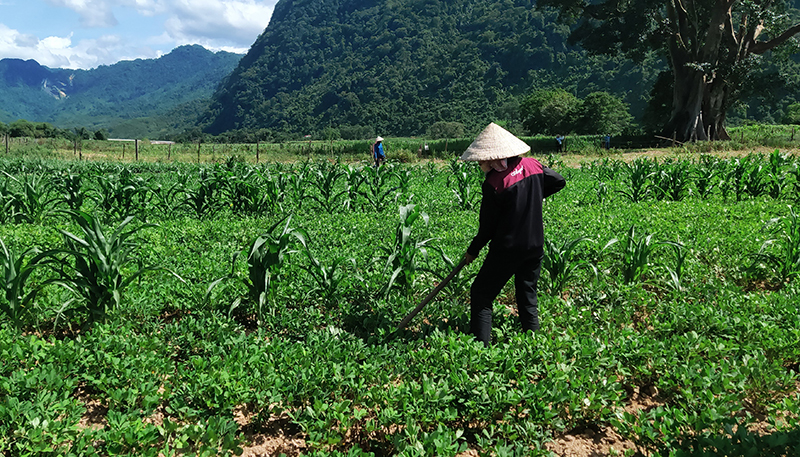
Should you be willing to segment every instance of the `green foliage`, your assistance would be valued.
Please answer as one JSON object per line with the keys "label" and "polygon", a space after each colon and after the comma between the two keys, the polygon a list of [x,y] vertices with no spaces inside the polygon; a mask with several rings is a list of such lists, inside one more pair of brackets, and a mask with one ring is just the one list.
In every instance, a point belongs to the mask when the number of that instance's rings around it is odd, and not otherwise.
{"label": "green foliage", "polygon": [[53,215],[58,209],[61,199],[53,193],[53,182],[42,173],[34,172],[23,176],[19,179],[3,171],[5,176],[16,184],[16,189],[8,184],[4,185],[0,191],[0,200],[3,204],[5,215],[8,219],[20,223],[39,223],[45,218]]}
{"label": "green foliage", "polygon": [[551,90],[539,90],[526,97],[521,104],[520,111],[524,126],[530,133],[549,135],[564,134],[574,131],[576,124],[576,118],[580,111],[581,99],[563,89],[553,89]]}
{"label": "green foliage", "polygon": [[383,288],[383,293],[388,296],[393,287],[397,287],[405,293],[410,293],[415,285],[419,271],[423,269],[423,262],[427,262],[428,256],[428,244],[433,238],[422,239],[417,235],[412,233],[415,222],[420,218],[427,229],[428,215],[420,210],[417,205],[411,204],[399,207],[400,219],[396,227],[394,243],[391,248],[382,247],[386,254],[383,272],[388,278]]}
{"label": "green foliage", "polygon": [[[367,125],[383,136],[419,136],[437,130],[442,122],[462,124],[466,135],[475,134],[491,121],[504,120],[519,124],[518,97],[528,90],[558,86],[580,96],[595,90],[617,91],[621,87],[649,88],[651,75],[640,68],[614,58],[591,58],[565,41],[569,29],[556,22],[554,12],[537,10],[530,0],[435,2],[416,0],[404,3],[382,3],[356,6],[342,0],[321,0],[313,4],[295,3],[278,6],[269,25],[227,80],[219,87],[204,118],[206,132],[214,134],[235,130],[251,131],[260,128],[318,137],[326,127],[339,128],[343,138],[369,138],[356,128]],[[626,95],[630,103],[642,106],[641,98]]]}
{"label": "green foliage", "polygon": [[575,277],[581,267],[588,267],[597,276],[597,268],[586,260],[578,260],[574,259],[574,252],[580,244],[587,241],[591,241],[590,237],[578,237],[570,240],[565,240],[560,243],[554,241],[549,238],[545,239],[544,252],[544,256],[541,267],[543,271],[547,271],[549,282],[547,287],[548,293],[556,295],[560,293],[565,289],[567,282]]}
{"label": "green foliage", "polygon": [[[652,262],[651,261],[654,249],[657,245],[652,239],[652,234],[637,235],[635,227],[631,226],[626,235],[622,241],[622,249],[620,262],[623,282],[629,284],[641,281],[646,274],[650,269]],[[619,239],[613,238],[604,246],[603,250],[607,249],[620,241]]]}
{"label": "green foliage", "polygon": [[[52,181],[56,194],[84,194],[97,186],[97,176],[133,175],[148,190],[136,212],[162,227],[127,237],[129,260],[119,271],[124,282],[145,265],[159,264],[177,274],[142,274],[125,286],[123,302],[90,328],[68,329],[56,326],[76,298],[57,285],[79,262],[60,245],[68,230],[84,241],[95,238],[68,228],[77,221],[51,216],[36,224],[0,223],[0,238],[8,245],[7,264],[17,275],[5,287],[31,271],[16,297],[30,297],[17,324],[0,310],[0,455],[235,455],[262,439],[283,438],[284,452],[308,455],[545,455],[551,437],[612,426],[622,436],[618,441],[644,455],[795,455],[797,450],[798,311],[800,286],[796,273],[781,279],[779,264],[749,256],[756,253],[789,259],[797,224],[794,187],[797,158],[754,154],[743,162],[761,165],[763,193],[724,198],[721,178],[735,159],[695,155],[683,149],[664,153],[673,160],[650,160],[655,171],[682,160],[689,179],[681,200],[663,197],[653,190],[638,201],[606,197],[601,206],[581,200],[602,182],[611,193],[631,187],[621,158],[608,157],[563,170],[569,185],[543,207],[548,248],[539,295],[542,325],[540,332],[521,334],[509,287],[502,291],[494,307],[493,345],[485,347],[468,334],[468,291],[480,262],[467,266],[424,311],[414,327],[393,335],[396,323],[460,258],[477,225],[477,209],[461,210],[451,198],[457,166],[390,164],[390,187],[402,182],[401,201],[365,211],[361,194],[333,214],[322,211],[311,196],[322,197],[322,190],[310,183],[317,171],[329,170],[319,159],[292,165],[231,160],[213,164],[86,162],[0,158],[2,169],[19,180],[33,171]],[[233,209],[243,197],[230,192],[235,181],[261,186],[269,182],[287,192],[266,216]],[[200,216],[176,203],[187,189],[212,176],[219,187],[217,212]],[[86,199],[79,206],[98,217],[107,243],[122,223],[122,234],[136,229],[120,210],[99,211],[100,200]],[[361,185],[363,162],[344,165],[335,189]],[[306,204],[298,205],[286,177],[302,171]],[[251,270],[268,300],[259,318],[251,294]],[[244,246],[256,253],[246,266],[229,260]],[[238,296],[248,314],[226,315]],[[773,197],[772,176],[784,176],[783,188]],[[742,275],[742,266],[758,259],[755,275]],[[705,185],[695,178],[715,169]],[[386,226],[405,207],[405,218]],[[413,283],[407,291],[399,286],[404,277]],[[393,287],[383,290],[398,267]]]}
{"label": "green foliage", "polygon": [[[781,285],[789,279],[800,276],[800,218],[790,206],[789,215],[771,220],[768,225],[773,226],[780,224],[776,234],[780,237],[768,239],[762,245],[758,253],[751,255],[753,263],[749,268],[752,272],[759,263],[767,264],[773,269]],[[773,245],[777,245],[777,250],[770,249]]]}
{"label": "green foliage", "polygon": [[[297,241],[306,246],[306,236],[302,230],[290,228],[291,216],[287,216],[273,225],[266,232],[255,239],[248,250],[247,263],[247,278],[244,282],[248,289],[248,301],[255,306],[256,316],[259,324],[265,323],[266,312],[276,313],[275,299],[281,272],[288,255],[297,251],[291,250],[293,242]],[[239,306],[241,299],[237,298],[231,307],[232,311]],[[280,231],[276,230],[281,226]]]}
{"label": "green foliage", "polygon": [[427,129],[426,136],[432,139],[455,138],[459,138],[464,137],[465,129],[463,124],[458,122],[452,122],[440,121],[434,123]]}
{"label": "green foliage", "polygon": [[[88,311],[90,321],[104,321],[111,310],[119,307],[122,301],[122,292],[145,272],[160,269],[160,266],[142,266],[136,255],[141,246],[130,238],[144,228],[156,226],[152,224],[141,225],[134,228],[127,228],[133,220],[133,216],[126,217],[116,228],[109,232],[94,215],[81,211],[67,213],[82,231],[82,237],[65,230],[59,230],[63,235],[66,248],[59,252],[72,257],[72,263],[59,257],[58,278],[53,282],[65,287],[83,299],[82,306]],[[134,262],[140,263],[138,269],[131,274],[126,272],[127,267]]]}
{"label": "green foliage", "polygon": [[614,136],[627,132],[632,123],[632,117],[627,106],[623,100],[607,92],[594,92],[589,94],[583,99],[578,114],[579,120],[573,121],[574,131],[585,134],[606,134]]}
{"label": "green foliage", "polygon": [[786,112],[782,120],[782,123],[787,124],[800,124],[800,103],[793,103],[787,107]]}
{"label": "green foliage", "polygon": [[[9,318],[17,329],[21,329],[22,321],[31,310],[31,306],[39,290],[35,288],[26,291],[26,284],[34,269],[47,263],[46,257],[47,253],[43,254],[36,248],[29,248],[19,253],[13,248],[8,248],[0,237],[0,289],[3,295],[0,299],[0,310]],[[31,257],[26,262],[25,257]]]}

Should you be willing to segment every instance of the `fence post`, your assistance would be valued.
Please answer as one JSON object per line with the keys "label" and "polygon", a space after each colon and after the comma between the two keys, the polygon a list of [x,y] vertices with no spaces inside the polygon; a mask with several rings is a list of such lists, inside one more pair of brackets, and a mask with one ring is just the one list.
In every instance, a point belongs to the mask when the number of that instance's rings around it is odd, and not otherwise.
{"label": "fence post", "polygon": [[73,144],[73,155],[76,155],[77,153],[77,138],[75,138]]}
{"label": "fence post", "polygon": [[82,161],[82,142],[81,140],[80,145],[78,150],[79,156],[79,161]]}
{"label": "fence post", "polygon": [[138,139],[135,139],[135,161],[138,161],[139,153],[138,143]]}
{"label": "fence post", "polygon": [[200,162],[201,144],[201,140],[198,140],[197,160],[198,165]]}
{"label": "fence post", "polygon": [[256,163],[260,162],[259,161],[259,142],[257,139],[256,146]]}
{"label": "fence post", "polygon": [[7,133],[4,135],[5,145],[5,151],[7,155],[9,152],[9,136]]}
{"label": "fence post", "polygon": [[168,155],[167,159],[170,160],[171,154],[171,148],[172,144],[170,143],[168,146]]}
{"label": "fence post", "polygon": [[126,145],[124,141],[122,144],[123,145],[122,152],[122,159],[124,162],[125,156],[125,147]]}

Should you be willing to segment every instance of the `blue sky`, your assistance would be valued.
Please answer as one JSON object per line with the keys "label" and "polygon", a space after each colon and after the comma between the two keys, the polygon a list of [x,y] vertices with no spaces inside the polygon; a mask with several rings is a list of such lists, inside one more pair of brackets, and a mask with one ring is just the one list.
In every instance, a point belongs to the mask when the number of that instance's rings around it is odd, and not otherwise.
{"label": "blue sky", "polygon": [[244,54],[269,22],[276,0],[0,0],[0,58],[32,59],[43,65],[53,68],[89,69],[123,60],[142,58],[156,58],[183,44],[199,44],[213,51],[225,50]]}

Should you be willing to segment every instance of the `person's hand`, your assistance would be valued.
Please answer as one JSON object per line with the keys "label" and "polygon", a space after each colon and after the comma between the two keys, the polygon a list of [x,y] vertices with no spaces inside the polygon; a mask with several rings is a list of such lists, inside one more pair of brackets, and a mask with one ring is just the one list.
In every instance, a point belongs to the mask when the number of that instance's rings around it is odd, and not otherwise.
{"label": "person's hand", "polygon": [[474,261],[476,257],[468,253],[465,253],[464,258],[466,262],[465,261],[465,265],[468,265]]}

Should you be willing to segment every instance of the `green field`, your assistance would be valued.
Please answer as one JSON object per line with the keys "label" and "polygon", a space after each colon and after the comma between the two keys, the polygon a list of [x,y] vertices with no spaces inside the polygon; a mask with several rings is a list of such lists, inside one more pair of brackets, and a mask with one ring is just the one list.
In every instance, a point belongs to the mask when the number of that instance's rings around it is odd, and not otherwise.
{"label": "green field", "polygon": [[800,451],[800,221],[795,207],[800,197],[800,158],[779,149],[727,158],[680,149],[657,161],[644,157],[626,161],[622,154],[583,160],[544,155],[540,159],[567,177],[567,188],[545,201],[546,260],[540,283],[541,332],[521,335],[514,311],[513,285],[509,283],[495,303],[493,346],[484,348],[467,335],[469,286],[481,259],[468,267],[399,334],[394,327],[459,261],[476,230],[481,174],[475,165],[446,160],[403,163],[395,159],[376,172],[357,154],[264,155],[257,163],[242,151],[215,150],[193,165],[188,144],[185,159],[75,161],[69,148],[33,142],[28,152],[0,158],[0,286],[0,455],[349,455],[513,456],[561,454],[568,444],[603,455],[798,455]]}

